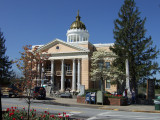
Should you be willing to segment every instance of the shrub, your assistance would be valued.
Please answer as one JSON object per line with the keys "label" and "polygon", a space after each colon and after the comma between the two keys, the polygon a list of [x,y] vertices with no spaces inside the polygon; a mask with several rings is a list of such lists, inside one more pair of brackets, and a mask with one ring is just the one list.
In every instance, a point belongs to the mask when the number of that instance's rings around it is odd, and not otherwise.
{"label": "shrub", "polygon": [[[58,120],[60,119],[69,120],[69,115],[67,115],[64,111],[62,114],[60,113],[57,115],[49,115],[51,114],[47,111],[43,111],[45,112],[39,115],[36,114],[36,110],[35,109],[31,109],[33,110],[30,110],[30,115],[29,113],[30,120]],[[3,114],[3,119],[6,120],[26,120],[27,116],[27,112],[26,112],[24,107],[23,110],[18,110],[18,108],[16,107],[10,107],[12,108],[7,108],[6,111],[7,112]]]}
{"label": "shrub", "polygon": [[146,95],[142,93],[139,93],[137,96],[137,98],[144,99],[146,98]]}
{"label": "shrub", "polygon": [[124,96],[120,95],[107,94],[104,94],[104,96],[106,96],[108,98],[112,98],[121,99],[126,98]]}

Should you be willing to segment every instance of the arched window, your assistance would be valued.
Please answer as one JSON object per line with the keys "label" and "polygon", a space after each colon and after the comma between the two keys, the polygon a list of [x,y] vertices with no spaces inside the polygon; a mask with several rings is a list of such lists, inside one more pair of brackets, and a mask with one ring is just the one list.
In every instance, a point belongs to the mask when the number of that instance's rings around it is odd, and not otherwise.
{"label": "arched window", "polygon": [[69,43],[71,40],[71,36],[69,36]]}
{"label": "arched window", "polygon": [[77,35],[77,42],[79,42],[79,35]]}
{"label": "arched window", "polygon": [[76,42],[76,35],[74,35],[73,41]]}
{"label": "arched window", "polygon": [[83,37],[83,41],[85,41],[85,37]]}

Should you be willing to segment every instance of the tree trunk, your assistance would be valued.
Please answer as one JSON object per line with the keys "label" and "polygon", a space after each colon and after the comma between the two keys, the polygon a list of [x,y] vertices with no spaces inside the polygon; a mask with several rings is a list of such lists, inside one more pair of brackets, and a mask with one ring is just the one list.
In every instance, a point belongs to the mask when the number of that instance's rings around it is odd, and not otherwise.
{"label": "tree trunk", "polygon": [[27,120],[29,120],[30,108],[30,97],[29,95],[28,102],[28,115]]}
{"label": "tree trunk", "polygon": [[101,91],[104,92],[104,84],[103,77],[101,77]]}
{"label": "tree trunk", "polygon": [[134,87],[135,93],[135,100],[137,104],[138,98],[138,88],[136,80],[136,78],[137,77],[133,76],[132,81],[132,90]]}
{"label": "tree trunk", "polygon": [[103,77],[101,77],[101,85],[102,97],[102,106],[104,102],[104,86],[103,82],[104,84]]}

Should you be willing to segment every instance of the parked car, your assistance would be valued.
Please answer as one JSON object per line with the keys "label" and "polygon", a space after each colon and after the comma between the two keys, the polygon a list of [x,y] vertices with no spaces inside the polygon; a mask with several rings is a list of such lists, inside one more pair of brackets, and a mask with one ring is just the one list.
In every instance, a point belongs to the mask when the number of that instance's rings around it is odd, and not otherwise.
{"label": "parked car", "polygon": [[13,84],[12,84],[8,87],[9,91],[9,97],[15,96],[15,97],[20,95],[22,92],[23,91],[19,88],[18,88]]}
{"label": "parked car", "polygon": [[39,99],[40,98],[41,99],[45,99],[46,97],[46,91],[44,87],[35,87],[33,90],[33,99],[36,99],[34,98]]}

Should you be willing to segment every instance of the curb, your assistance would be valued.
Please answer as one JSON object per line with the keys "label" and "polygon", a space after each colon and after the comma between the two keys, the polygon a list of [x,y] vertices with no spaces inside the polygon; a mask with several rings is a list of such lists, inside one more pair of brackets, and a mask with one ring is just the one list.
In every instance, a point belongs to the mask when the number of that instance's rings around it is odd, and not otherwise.
{"label": "curb", "polygon": [[160,113],[160,110],[156,111],[154,111],[140,110],[133,109],[133,110],[128,109],[126,110],[122,109],[110,108],[105,108],[104,106],[95,104],[89,104],[75,103],[64,103],[63,101],[63,103],[56,100],[51,100],[47,102],[43,102],[49,104],[53,103],[58,105],[61,104],[64,106],[71,105],[85,106],[94,106],[98,108],[99,109],[108,110],[121,111],[135,112],[139,112],[152,113]]}
{"label": "curb", "polygon": [[124,110],[120,109],[108,108],[99,107],[99,109],[108,110],[121,111],[136,112],[140,112],[151,113],[160,113],[160,111],[151,111],[139,110]]}
{"label": "curb", "polygon": [[160,113],[160,111],[145,111],[141,110],[143,111],[137,110],[132,110],[132,112],[140,112],[153,113]]}

